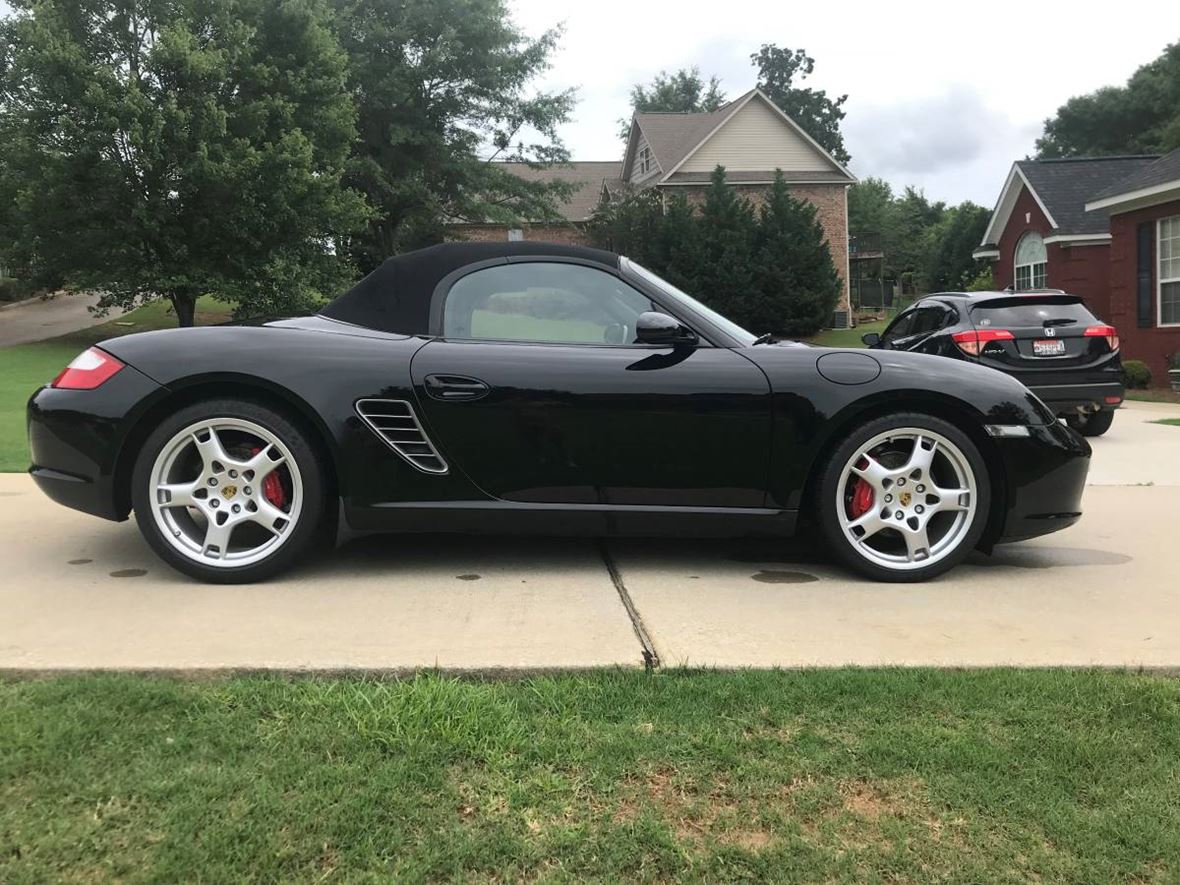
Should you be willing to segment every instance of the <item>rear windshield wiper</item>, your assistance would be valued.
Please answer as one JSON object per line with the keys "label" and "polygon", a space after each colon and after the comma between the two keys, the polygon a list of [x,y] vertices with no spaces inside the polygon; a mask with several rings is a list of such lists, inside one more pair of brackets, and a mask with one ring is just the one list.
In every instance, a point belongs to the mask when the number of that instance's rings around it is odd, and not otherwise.
{"label": "rear windshield wiper", "polygon": [[1076,324],[1077,320],[1075,318],[1063,317],[1058,318],[1052,318],[1042,321],[1042,325],[1046,327],[1052,326]]}

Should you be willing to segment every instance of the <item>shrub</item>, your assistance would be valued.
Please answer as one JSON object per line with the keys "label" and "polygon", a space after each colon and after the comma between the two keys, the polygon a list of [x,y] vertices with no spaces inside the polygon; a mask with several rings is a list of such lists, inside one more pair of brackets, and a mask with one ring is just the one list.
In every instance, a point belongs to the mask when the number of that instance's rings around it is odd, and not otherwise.
{"label": "shrub", "polygon": [[9,277],[0,277],[0,302],[10,302],[18,300],[27,294],[25,289],[17,279]]}
{"label": "shrub", "polygon": [[1152,374],[1147,364],[1139,360],[1127,360],[1123,364],[1125,383],[1129,389],[1146,389],[1151,386]]}

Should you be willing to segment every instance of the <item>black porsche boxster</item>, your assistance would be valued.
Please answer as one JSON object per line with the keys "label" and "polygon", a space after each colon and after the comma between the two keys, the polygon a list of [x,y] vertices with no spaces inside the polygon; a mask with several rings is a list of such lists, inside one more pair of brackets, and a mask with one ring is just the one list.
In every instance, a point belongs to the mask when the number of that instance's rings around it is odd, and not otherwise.
{"label": "black porsche boxster", "polygon": [[749,333],[638,265],[612,253],[559,245],[519,242],[442,245],[392,258],[315,316],[270,322],[149,332],[112,339],[84,352],[29,401],[28,416],[33,478],[48,495],[67,506],[118,521],[133,511],[144,536],[163,559],[185,574],[217,583],[257,581],[288,567],[319,538],[369,532],[515,532],[592,535],[789,535],[805,520],[817,527],[843,562],[876,580],[922,580],[946,571],[975,549],[1052,532],[1076,522],[1091,450],[1019,381],[992,369],[908,352],[871,352],[774,343]]}

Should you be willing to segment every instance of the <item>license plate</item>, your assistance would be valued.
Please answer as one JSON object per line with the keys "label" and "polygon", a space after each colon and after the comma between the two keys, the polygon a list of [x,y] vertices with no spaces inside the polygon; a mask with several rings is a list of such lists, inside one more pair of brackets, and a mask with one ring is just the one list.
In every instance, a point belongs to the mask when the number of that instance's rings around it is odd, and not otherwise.
{"label": "license plate", "polygon": [[1033,341],[1033,352],[1035,356],[1046,357],[1063,355],[1065,352],[1065,341],[1060,339],[1044,339]]}

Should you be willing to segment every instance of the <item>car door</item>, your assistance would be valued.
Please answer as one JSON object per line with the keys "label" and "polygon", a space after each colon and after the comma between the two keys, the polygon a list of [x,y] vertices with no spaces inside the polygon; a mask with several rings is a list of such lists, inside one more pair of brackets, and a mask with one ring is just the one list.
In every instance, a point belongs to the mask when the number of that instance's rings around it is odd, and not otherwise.
{"label": "car door", "polygon": [[737,352],[701,340],[696,346],[657,346],[634,344],[637,316],[654,308],[670,313],[613,272],[577,261],[518,261],[476,269],[452,282],[443,294],[438,336],[417,351],[410,367],[418,400],[430,431],[447,459],[489,495],[509,501],[582,505],[647,505],[676,507],[758,507],[764,504],[771,433],[769,383],[761,370]]}
{"label": "car door", "polygon": [[953,314],[947,306],[937,302],[916,305],[890,325],[882,336],[884,349],[907,350],[918,352],[939,353],[940,343],[934,334],[948,324]]}

